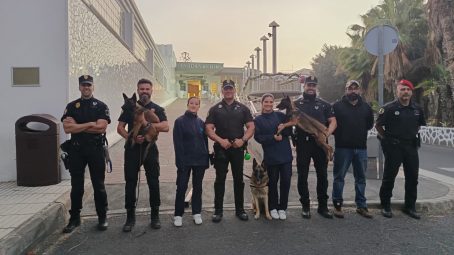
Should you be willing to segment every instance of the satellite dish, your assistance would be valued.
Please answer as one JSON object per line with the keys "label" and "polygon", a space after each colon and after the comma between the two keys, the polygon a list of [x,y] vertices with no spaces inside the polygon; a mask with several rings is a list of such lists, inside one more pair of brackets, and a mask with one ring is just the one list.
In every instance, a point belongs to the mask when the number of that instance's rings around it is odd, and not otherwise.
{"label": "satellite dish", "polygon": [[381,54],[385,55],[391,52],[396,48],[399,41],[398,33],[395,27],[387,25],[378,25],[369,30],[366,34],[365,38],[364,45],[367,51],[371,54],[377,56],[380,54],[380,48],[382,47],[383,50]]}

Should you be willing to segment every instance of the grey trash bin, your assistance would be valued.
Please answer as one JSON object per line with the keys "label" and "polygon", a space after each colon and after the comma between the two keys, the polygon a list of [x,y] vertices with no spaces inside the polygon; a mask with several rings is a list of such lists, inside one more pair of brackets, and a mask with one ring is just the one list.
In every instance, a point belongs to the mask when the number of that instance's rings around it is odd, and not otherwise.
{"label": "grey trash bin", "polygon": [[59,162],[59,139],[60,121],[54,117],[48,114],[34,114],[19,118],[15,123],[16,145],[17,186],[42,186],[56,184],[61,181]]}

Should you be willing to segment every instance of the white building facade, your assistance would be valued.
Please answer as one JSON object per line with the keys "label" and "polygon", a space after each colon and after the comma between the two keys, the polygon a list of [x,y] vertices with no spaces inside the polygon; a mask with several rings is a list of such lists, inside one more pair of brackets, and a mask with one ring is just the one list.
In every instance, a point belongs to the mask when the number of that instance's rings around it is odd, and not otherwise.
{"label": "white building facade", "polygon": [[[16,157],[14,125],[17,119],[25,115],[45,113],[60,118],[67,103],[79,97],[78,80],[79,75],[89,74],[94,77],[95,89],[95,97],[106,103],[110,109],[112,122],[107,131],[111,144],[119,139],[115,129],[123,102],[122,93],[130,95],[136,90],[136,83],[141,78],[149,78],[154,84],[153,101],[165,105],[174,100],[176,95],[175,72],[176,59],[171,46],[163,47],[165,54],[161,54],[144,23],[136,6],[132,0],[1,0],[0,5],[0,30],[3,34],[0,44],[0,84],[2,88],[0,104],[1,119],[0,126],[0,182],[16,180]],[[60,127],[60,142],[69,138]],[[67,171],[62,170],[62,178],[68,178]]]}

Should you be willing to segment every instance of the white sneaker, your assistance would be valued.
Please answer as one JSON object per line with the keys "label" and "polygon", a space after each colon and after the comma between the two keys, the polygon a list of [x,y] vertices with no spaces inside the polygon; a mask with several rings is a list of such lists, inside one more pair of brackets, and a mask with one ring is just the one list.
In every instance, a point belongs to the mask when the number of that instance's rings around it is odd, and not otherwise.
{"label": "white sneaker", "polygon": [[202,219],[201,214],[194,214],[193,216],[194,222],[197,226],[198,225],[202,224]]}
{"label": "white sneaker", "polygon": [[284,210],[280,210],[278,211],[279,217],[279,219],[284,220],[286,220],[286,211]]}
{"label": "white sneaker", "polygon": [[175,216],[174,219],[174,226],[179,227],[183,226],[182,225],[182,217],[180,216]]}
{"label": "white sneaker", "polygon": [[273,219],[279,219],[280,218],[278,213],[276,209],[274,209],[270,211],[270,214]]}

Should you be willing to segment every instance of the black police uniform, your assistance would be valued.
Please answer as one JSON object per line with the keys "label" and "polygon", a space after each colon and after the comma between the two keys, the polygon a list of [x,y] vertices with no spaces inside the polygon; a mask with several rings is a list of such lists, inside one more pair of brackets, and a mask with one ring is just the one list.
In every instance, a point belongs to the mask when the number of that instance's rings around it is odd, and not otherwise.
{"label": "black police uniform", "polygon": [[[215,215],[222,215],[223,209],[223,202],[225,190],[225,182],[229,163],[231,164],[232,174],[234,181],[234,188],[235,208],[237,214],[244,212],[244,187],[243,176],[244,154],[244,147],[240,148],[235,148],[231,147],[226,150],[219,144],[215,143],[213,147],[215,155],[214,166],[216,170],[216,177],[214,185],[215,193]],[[246,123],[254,121],[252,115],[249,109],[244,105],[236,101],[229,105],[223,100],[210,108],[205,124],[214,124],[215,128],[215,132],[219,137],[232,141],[236,139],[241,139],[244,135],[244,127]]]}
{"label": "black police uniform", "polygon": [[[327,191],[328,187],[327,172],[327,167],[328,163],[326,159],[326,154],[321,147],[317,145],[315,140],[312,135],[297,127],[296,132],[297,167],[298,175],[298,180],[297,185],[301,203],[303,207],[303,209],[308,210],[310,203],[308,184],[307,180],[311,158],[313,159],[317,177],[317,197],[319,205],[319,210],[327,210],[327,202],[328,198]],[[295,105],[300,111],[305,113],[314,118],[323,124],[328,125],[328,119],[335,116],[331,105],[327,102],[314,96],[303,93],[303,97],[294,101]]]}
{"label": "black police uniform", "polygon": [[389,209],[396,176],[397,176],[400,165],[403,164],[405,179],[405,206],[407,209],[414,210],[417,197],[417,190],[419,166],[419,159],[417,150],[419,146],[419,139],[417,136],[420,126],[425,126],[426,124],[422,108],[413,102],[406,106],[401,105],[399,101],[396,100],[387,104],[379,110],[379,115],[377,119],[376,124],[385,128],[385,135],[381,142],[385,159],[384,173],[382,183],[380,190],[380,196],[382,207]]}
{"label": "black police uniform", "polygon": [[[136,144],[131,147],[131,141],[127,140],[125,144],[124,161],[124,172],[126,184],[125,187],[125,208],[128,210],[136,208],[136,190],[138,179],[138,173],[142,164],[144,167],[149,189],[149,201],[153,216],[155,214],[159,213],[160,199],[159,178],[160,174],[159,153],[156,143],[151,145],[148,153],[147,158],[143,158],[145,150],[149,142],[145,141],[141,144]],[[148,109],[154,109],[156,114],[161,122],[167,121],[167,117],[163,108],[152,102],[150,102],[143,106]],[[128,132],[134,128],[134,114],[131,112],[127,112],[123,111],[118,120],[119,121],[127,123],[128,127]],[[138,104],[142,104],[139,100]]]}
{"label": "black police uniform", "polygon": [[[71,207],[70,214],[73,219],[79,217],[82,206],[82,199],[84,192],[84,175],[87,164],[89,169],[91,181],[93,186],[96,211],[99,218],[105,219],[108,205],[107,196],[104,183],[106,166],[105,157],[103,146],[105,142],[105,137],[101,134],[94,134],[85,132],[71,134],[71,145],[69,151],[69,171],[71,175]],[[100,119],[105,119],[109,123],[111,122],[110,117],[109,110],[106,104],[99,100],[93,97],[89,99],[81,98],[71,102],[67,106],[61,120],[62,121],[67,117],[71,117],[79,124],[91,122],[95,122]]]}

